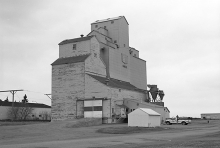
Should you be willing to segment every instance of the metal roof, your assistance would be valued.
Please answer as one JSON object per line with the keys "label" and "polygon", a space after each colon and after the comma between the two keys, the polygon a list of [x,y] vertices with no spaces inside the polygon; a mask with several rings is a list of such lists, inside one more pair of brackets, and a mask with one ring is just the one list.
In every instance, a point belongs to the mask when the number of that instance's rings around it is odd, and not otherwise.
{"label": "metal roof", "polygon": [[79,42],[89,40],[94,36],[85,36],[87,37],[82,37],[78,38],[70,39],[65,40],[59,43],[58,45],[61,45],[71,43]]}
{"label": "metal roof", "polygon": [[103,84],[111,87],[120,88],[129,90],[138,91],[143,93],[145,90],[139,89],[134,86],[128,82],[122,81],[115,79],[111,79],[113,78],[107,79],[106,77],[102,77],[95,75],[88,74],[88,75],[97,80]]}
{"label": "metal roof", "polygon": [[115,17],[106,19],[98,20],[92,23],[92,24],[104,22],[113,20],[117,20],[123,18],[125,19],[128,25],[129,25],[125,17],[123,16],[117,16],[119,17]]}
{"label": "metal roof", "polygon": [[125,105],[123,104],[121,105],[115,104],[121,108],[130,108]]}
{"label": "metal roof", "polygon": [[52,66],[57,65],[67,64],[74,63],[83,62],[87,59],[90,54],[85,54],[87,55],[83,55],[71,57],[63,58],[59,58],[51,64]]}
{"label": "metal roof", "polygon": [[138,108],[141,110],[145,112],[150,115],[159,116],[160,116],[160,114],[151,109],[147,108]]}

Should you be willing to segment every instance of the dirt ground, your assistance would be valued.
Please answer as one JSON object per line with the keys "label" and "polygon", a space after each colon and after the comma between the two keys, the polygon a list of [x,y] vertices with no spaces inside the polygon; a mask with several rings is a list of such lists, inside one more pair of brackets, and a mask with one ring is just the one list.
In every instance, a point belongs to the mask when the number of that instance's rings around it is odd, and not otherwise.
{"label": "dirt ground", "polygon": [[105,124],[98,126],[87,127],[73,128],[67,128],[66,125],[71,123],[71,121],[59,122],[46,123],[42,123],[20,124],[21,125],[13,124],[9,125],[6,123],[0,123],[0,148],[120,148],[146,148],[144,147],[154,148],[220,148],[220,120],[212,120],[208,124],[206,120],[193,120],[191,124],[187,125],[163,125],[159,128],[134,128],[132,129],[127,127],[127,124]]}

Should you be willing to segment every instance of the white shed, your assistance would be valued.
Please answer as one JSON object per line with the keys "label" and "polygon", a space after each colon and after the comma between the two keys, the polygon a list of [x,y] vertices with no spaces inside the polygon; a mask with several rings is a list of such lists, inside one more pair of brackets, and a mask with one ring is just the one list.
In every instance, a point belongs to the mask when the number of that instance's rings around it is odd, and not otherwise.
{"label": "white shed", "polygon": [[156,112],[151,109],[145,108],[139,108],[137,109],[132,112],[128,114],[128,126],[132,126],[145,127],[153,127],[160,126],[160,114]]}

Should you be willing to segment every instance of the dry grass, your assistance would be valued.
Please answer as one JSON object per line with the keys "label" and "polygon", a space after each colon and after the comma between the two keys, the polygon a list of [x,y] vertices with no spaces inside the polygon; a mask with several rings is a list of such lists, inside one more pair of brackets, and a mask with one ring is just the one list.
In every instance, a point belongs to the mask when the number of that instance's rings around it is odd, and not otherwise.
{"label": "dry grass", "polygon": [[[108,141],[108,139],[112,139],[106,144],[112,144],[110,145],[104,147],[114,148],[118,147],[123,148],[127,147],[134,148],[156,147],[161,148],[194,148],[192,147],[199,148],[197,147],[206,148],[206,147],[213,148],[219,148],[220,143],[219,138],[220,140],[220,121],[212,121],[208,124],[206,120],[196,120],[192,121],[192,124],[186,125],[162,125],[161,127],[151,128],[132,127],[128,127],[127,124],[105,124],[97,126],[92,126],[86,123],[82,124],[83,120],[79,120],[82,122],[75,123],[74,121],[62,121],[41,123],[31,122],[13,122],[15,123],[0,122],[0,145],[11,145],[31,143],[38,142],[40,146],[41,141],[42,142],[54,141],[77,140],[85,139],[84,143],[89,140],[93,138],[97,139],[96,143],[93,140],[93,146],[100,141],[99,137],[101,140],[106,139],[102,142]],[[137,141],[136,143],[132,143],[133,138]],[[214,132],[210,134],[210,130],[213,131],[214,128]],[[184,133],[191,133],[185,136]],[[132,140],[128,142],[128,138],[132,139]],[[142,140],[144,142],[137,143]],[[169,141],[165,139],[172,139]]]}
{"label": "dry grass", "polygon": [[2,122],[0,122],[0,126],[12,126],[25,125],[36,124],[50,122],[48,121],[45,122],[44,120],[44,122],[34,121],[18,121],[14,122],[10,121],[11,122],[7,121],[8,122],[4,121]]}
{"label": "dry grass", "polygon": [[97,130],[98,133],[114,134],[127,134],[136,133],[149,132],[153,132],[167,130],[171,128],[155,127],[156,128],[152,127],[108,127],[106,128],[102,128]]}
{"label": "dry grass", "polygon": [[86,119],[84,118],[82,119],[81,119],[67,123],[65,126],[65,127],[70,128],[87,127],[101,125],[102,123],[102,119],[90,118],[86,118]]}

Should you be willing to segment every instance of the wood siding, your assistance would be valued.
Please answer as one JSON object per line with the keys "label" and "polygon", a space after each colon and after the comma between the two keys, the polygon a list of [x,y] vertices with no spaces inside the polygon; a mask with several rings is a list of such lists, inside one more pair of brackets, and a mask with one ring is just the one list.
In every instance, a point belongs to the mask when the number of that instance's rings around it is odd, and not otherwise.
{"label": "wood siding", "polygon": [[76,106],[77,99],[83,99],[84,97],[84,90],[85,86],[84,79],[84,63],[82,62],[80,63],[67,64],[61,65],[57,65],[52,67],[52,120],[63,120],[73,118],[77,117],[76,116],[76,110],[78,110],[78,113],[81,113],[80,108],[76,109],[78,108]]}

